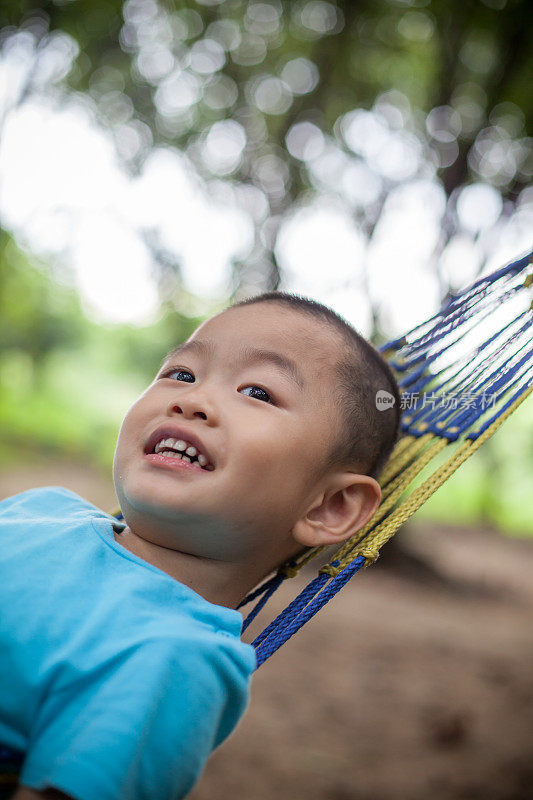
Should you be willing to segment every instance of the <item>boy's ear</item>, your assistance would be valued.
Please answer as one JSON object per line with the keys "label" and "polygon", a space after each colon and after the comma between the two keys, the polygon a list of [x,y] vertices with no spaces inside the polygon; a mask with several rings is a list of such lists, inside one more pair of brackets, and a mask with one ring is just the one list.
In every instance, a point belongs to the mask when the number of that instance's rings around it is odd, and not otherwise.
{"label": "boy's ear", "polygon": [[292,532],[293,538],[303,546],[311,547],[332,545],[341,543],[366,525],[377,509],[381,500],[381,490],[378,482],[373,477],[346,472],[333,475],[326,489],[321,491],[305,515],[294,525]]}

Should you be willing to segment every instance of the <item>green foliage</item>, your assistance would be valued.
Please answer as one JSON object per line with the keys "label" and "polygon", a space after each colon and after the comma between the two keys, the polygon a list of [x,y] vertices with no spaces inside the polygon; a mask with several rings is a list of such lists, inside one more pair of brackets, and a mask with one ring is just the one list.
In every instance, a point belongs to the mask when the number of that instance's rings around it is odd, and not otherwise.
{"label": "green foliage", "polygon": [[[435,169],[449,199],[442,248],[458,227],[454,206],[457,189],[475,179],[492,183],[511,205],[531,179],[531,164],[527,165],[527,134],[533,119],[533,55],[529,42],[530,0],[490,0],[468,3],[457,0],[330,0],[285,0],[205,2],[190,0],[125,0],[81,0],[66,2],[7,0],[0,9],[0,24],[7,38],[16,26],[32,32],[37,42],[34,70],[39,73],[39,48],[47,42],[47,31],[68,33],[77,43],[80,52],[67,79],[71,88],[88,94],[100,119],[114,135],[118,150],[132,170],[139,169],[153,144],[170,144],[186,152],[199,174],[208,179],[221,177],[256,186],[265,196],[271,212],[267,220],[257,220],[256,249],[239,271],[240,282],[246,284],[246,274],[262,271],[265,288],[277,285],[280,277],[274,249],[276,231],[282,218],[309,193],[322,191],[307,164],[287,146],[287,135],[298,122],[312,122],[335,148],[354,158],[339,124],[341,117],[356,108],[370,109],[382,93],[401,93],[411,106],[400,125],[423,144],[426,176]],[[247,139],[241,158],[229,168],[218,167],[205,157],[205,144],[214,123],[227,120],[240,124]],[[296,59],[304,59],[317,78],[306,86],[295,86],[283,70]],[[428,112],[442,107],[454,120],[452,127],[430,132],[425,125]],[[372,232],[379,210],[374,202],[355,210],[365,230]],[[510,153],[502,170],[493,164],[499,147]],[[32,93],[31,74],[25,93]],[[389,179],[384,192],[395,186]]]}
{"label": "green foliage", "polygon": [[34,259],[29,259],[5,232],[0,239],[0,345],[2,350],[22,350],[29,355],[36,367],[48,352],[59,346],[74,348],[78,347],[82,338],[83,325],[79,299],[76,293],[50,279],[50,270],[44,265],[37,266]]}
{"label": "green foliage", "polygon": [[120,422],[128,407],[153,379],[164,355],[192,332],[201,320],[182,316],[169,307],[154,325],[137,328],[125,325],[111,326],[98,325],[84,318],[77,295],[35,264],[9,239],[1,259],[0,326],[0,463],[31,459],[32,452],[41,451],[58,456],[65,455],[109,469]]}

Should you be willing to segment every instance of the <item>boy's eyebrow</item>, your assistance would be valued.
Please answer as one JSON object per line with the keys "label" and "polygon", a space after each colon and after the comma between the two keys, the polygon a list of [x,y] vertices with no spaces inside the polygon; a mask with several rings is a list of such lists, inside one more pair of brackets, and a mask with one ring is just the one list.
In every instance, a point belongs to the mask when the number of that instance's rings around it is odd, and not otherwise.
{"label": "boy's eyebrow", "polygon": [[[301,388],[303,388],[304,383],[296,364],[293,360],[283,355],[276,351],[245,346],[240,350],[240,356],[243,362],[248,364],[261,363],[270,363],[276,366],[284,372]],[[214,347],[214,343],[208,341],[196,340],[192,340],[182,344],[170,351],[163,359],[162,364],[171,359],[184,352],[197,352],[204,355],[213,351]]]}

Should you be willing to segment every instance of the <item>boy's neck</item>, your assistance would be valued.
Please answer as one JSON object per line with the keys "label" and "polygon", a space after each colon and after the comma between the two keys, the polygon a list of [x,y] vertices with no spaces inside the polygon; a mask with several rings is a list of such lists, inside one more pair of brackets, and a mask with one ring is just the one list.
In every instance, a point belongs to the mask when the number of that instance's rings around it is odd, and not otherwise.
{"label": "boy's neck", "polygon": [[253,570],[250,566],[238,563],[219,561],[185,553],[165,547],[143,539],[126,526],[121,532],[114,531],[115,541],[135,555],[166,573],[179,582],[187,586],[212,603],[235,609],[248,592],[264,578],[264,570]]}

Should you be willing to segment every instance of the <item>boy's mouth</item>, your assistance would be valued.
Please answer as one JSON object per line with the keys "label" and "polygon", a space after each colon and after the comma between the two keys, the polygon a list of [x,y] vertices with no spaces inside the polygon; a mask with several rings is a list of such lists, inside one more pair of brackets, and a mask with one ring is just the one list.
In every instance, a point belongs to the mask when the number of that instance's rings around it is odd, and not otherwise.
{"label": "boy's mouth", "polygon": [[182,461],[186,463],[190,463],[207,471],[213,471],[215,468],[208,454],[203,451],[203,447],[197,438],[180,431],[169,430],[168,428],[160,428],[152,434],[146,445],[144,450],[145,454],[155,454],[167,458]]}
{"label": "boy's mouth", "polygon": [[143,457],[154,465],[163,466],[174,469],[183,470],[183,469],[195,471],[195,472],[210,471],[214,469],[213,467],[200,467],[197,461],[193,462],[187,457],[182,458],[179,454],[174,453],[170,451],[166,451],[162,453],[147,454]]}

